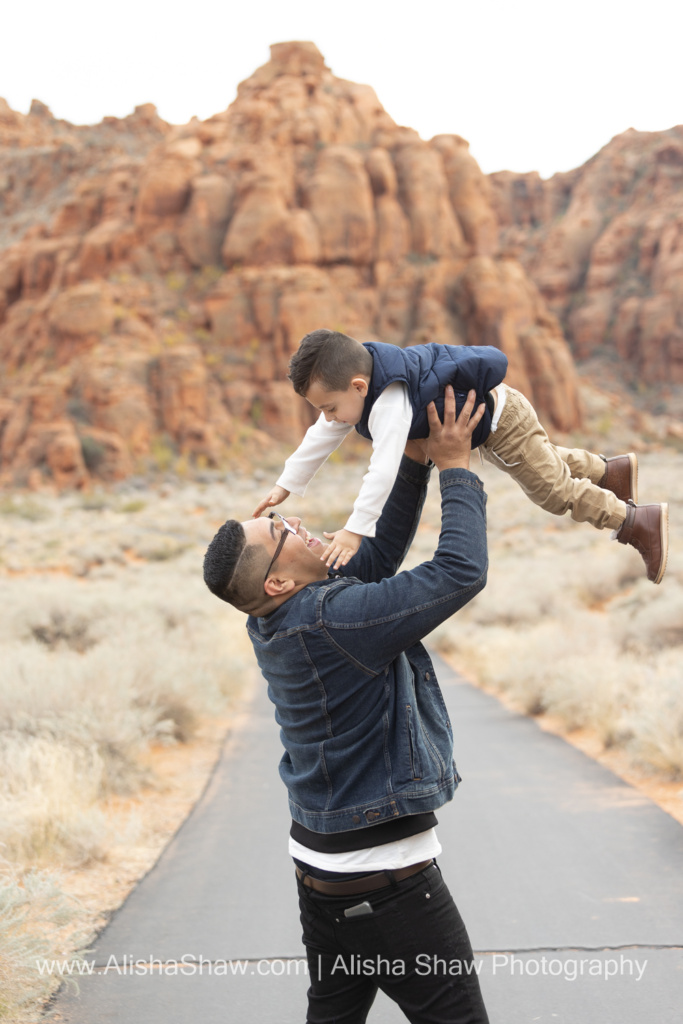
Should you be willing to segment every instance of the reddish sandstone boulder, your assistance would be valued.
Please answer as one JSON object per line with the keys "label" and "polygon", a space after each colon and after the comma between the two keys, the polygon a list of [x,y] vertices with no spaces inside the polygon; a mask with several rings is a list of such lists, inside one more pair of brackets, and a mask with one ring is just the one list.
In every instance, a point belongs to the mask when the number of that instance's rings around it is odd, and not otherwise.
{"label": "reddish sandstone boulder", "polygon": [[507,382],[531,398],[546,424],[561,430],[570,430],[580,420],[581,406],[572,363],[558,321],[546,311],[537,290],[528,279],[519,263],[511,258],[497,262],[483,256],[469,261],[460,281],[460,307],[467,326],[467,343],[472,344],[492,344],[504,351],[510,361]]}
{"label": "reddish sandstone boulder", "polygon": [[207,409],[207,370],[199,349],[194,346],[182,346],[161,354],[158,360],[158,391],[162,426],[172,435],[177,435],[183,422],[189,417],[193,420],[205,421]]}
{"label": "reddish sandstone boulder", "polygon": [[86,482],[88,476],[83,456],[81,443],[72,424],[67,421],[59,421],[51,424],[37,423],[29,425],[24,438],[13,459],[13,469],[15,478],[18,482],[27,483],[30,471],[37,466],[44,466],[58,488],[81,488]]}
{"label": "reddish sandstone boulder", "polygon": [[84,282],[62,292],[57,296],[50,310],[49,324],[58,335],[67,336],[101,336],[107,333],[113,325],[116,315],[116,311],[107,287],[97,282]]}
{"label": "reddish sandstone boulder", "polygon": [[[151,438],[156,426],[156,419],[151,405],[148,387],[148,378],[150,358],[143,353],[129,353],[123,357],[123,343],[118,351],[94,351],[90,359],[81,363],[76,372],[70,391],[70,409],[74,418],[98,431],[117,436],[124,443],[126,451],[132,456],[144,455],[149,451]],[[123,458],[122,454],[115,459],[118,465]]]}
{"label": "reddish sandstone boulder", "polygon": [[305,191],[305,203],[316,223],[320,239],[320,263],[333,263],[344,261],[361,265],[370,263],[373,257],[375,228],[372,191],[361,153],[344,146],[332,146],[321,151]]}
{"label": "reddish sandstone boulder", "polygon": [[91,474],[108,481],[123,479],[134,471],[129,449],[124,440],[119,434],[90,427],[85,427],[81,429],[79,438],[84,464]]}
{"label": "reddish sandstone boulder", "polygon": [[137,234],[133,226],[119,219],[114,218],[102,221],[85,235],[78,256],[78,266],[76,272],[78,279],[105,277],[109,274],[112,268],[127,258],[137,241]]}
{"label": "reddish sandstone boulder", "polygon": [[448,188],[443,163],[438,153],[426,144],[417,140],[398,148],[394,155],[401,203],[405,210],[409,221],[411,234],[410,249],[415,255],[434,257],[453,257],[465,253],[464,237],[448,197]]}
{"label": "reddish sandstone boulder", "polygon": [[469,144],[458,135],[441,135],[432,140],[432,144],[441,155],[448,183],[450,201],[462,227],[465,238],[470,244],[475,254],[494,255],[498,250],[498,225],[491,203],[491,188],[490,183],[469,151]]}
{"label": "reddish sandstone boulder", "polygon": [[193,159],[180,154],[169,152],[163,154],[160,160],[150,158],[142,172],[136,204],[136,222],[143,225],[152,220],[176,215],[183,212],[189,200],[192,180],[200,170],[200,165]]}
{"label": "reddish sandstone boulder", "polygon": [[221,259],[221,248],[232,212],[235,195],[235,183],[216,174],[196,178],[192,183],[191,199],[179,230],[180,245],[191,264],[195,267],[220,264]]}

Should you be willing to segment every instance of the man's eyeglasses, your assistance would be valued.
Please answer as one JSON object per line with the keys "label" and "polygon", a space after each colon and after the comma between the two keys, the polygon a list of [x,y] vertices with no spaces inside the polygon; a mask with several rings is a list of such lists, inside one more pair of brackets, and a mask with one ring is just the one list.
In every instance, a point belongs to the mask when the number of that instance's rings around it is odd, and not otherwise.
{"label": "man's eyeglasses", "polygon": [[297,529],[290,524],[280,513],[271,511],[267,517],[272,520],[277,517],[282,522],[282,535],[274,554],[273,558],[270,563],[264,577],[264,583],[266,582],[273,566],[277,560],[281,552],[288,534],[297,534]]}

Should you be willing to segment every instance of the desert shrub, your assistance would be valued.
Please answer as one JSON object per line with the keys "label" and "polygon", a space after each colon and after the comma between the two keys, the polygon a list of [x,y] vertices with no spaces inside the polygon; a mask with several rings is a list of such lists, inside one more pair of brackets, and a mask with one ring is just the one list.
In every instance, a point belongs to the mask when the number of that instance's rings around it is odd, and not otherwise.
{"label": "desert shrub", "polygon": [[82,453],[84,462],[89,472],[96,473],[102,465],[106,457],[106,447],[96,439],[89,435],[83,435],[80,439]]}
{"label": "desert shrub", "polygon": [[3,837],[3,855],[13,861],[25,863],[56,859],[61,863],[82,864],[101,855],[100,844],[104,829],[102,814],[95,805],[100,789],[104,765],[94,745],[88,749],[73,743],[56,742],[48,736],[28,736],[19,732],[6,731],[0,734],[0,777],[4,778],[0,797],[0,833]]}
{"label": "desert shrub", "polygon": [[668,651],[643,676],[640,698],[634,705],[628,718],[631,733],[630,747],[638,761],[646,767],[653,767],[675,779],[683,779],[683,702],[681,698],[680,655],[679,651]]}
{"label": "desert shrub", "polygon": [[40,643],[53,650],[63,645],[80,653],[84,652],[97,643],[97,639],[91,634],[91,624],[86,618],[79,615],[74,616],[60,609],[52,609],[42,621],[36,619],[29,627],[31,636]]}
{"label": "desert shrub", "polygon": [[81,498],[80,507],[87,511],[94,512],[98,512],[108,508],[111,503],[110,497],[105,493],[101,491],[96,491],[87,493]]}
{"label": "desert shrub", "polygon": [[159,538],[152,541],[146,540],[137,547],[136,554],[140,557],[152,562],[163,562],[178,558],[188,549],[188,544],[177,540],[173,538]]}
{"label": "desert shrub", "polygon": [[153,462],[160,471],[165,471],[170,469],[174,462],[178,453],[176,443],[166,434],[153,437],[150,448],[150,452]]}
{"label": "desert shrub", "polygon": [[[74,924],[80,909],[77,903],[64,894],[56,876],[45,871],[33,870],[22,874],[5,867],[0,873],[0,1021],[13,1022],[25,1012],[47,998],[60,984],[61,978],[38,970],[38,963],[43,960],[61,959],[67,955],[74,963],[83,961],[82,954],[72,952],[84,941],[84,936]],[[68,952],[63,949],[60,930],[72,924]],[[66,978],[66,983],[75,986],[75,981]]]}
{"label": "desert shrub", "polygon": [[633,653],[641,652],[645,654],[662,649],[683,645],[683,588],[676,580],[670,580],[655,595],[651,595],[645,585],[639,586],[637,591],[623,604],[619,618],[619,627],[622,647],[625,651]]}
{"label": "desert shrub", "polygon": [[9,495],[0,497],[0,515],[14,516],[32,522],[38,522],[49,517],[49,512],[46,507],[33,499],[28,497],[16,497]]}

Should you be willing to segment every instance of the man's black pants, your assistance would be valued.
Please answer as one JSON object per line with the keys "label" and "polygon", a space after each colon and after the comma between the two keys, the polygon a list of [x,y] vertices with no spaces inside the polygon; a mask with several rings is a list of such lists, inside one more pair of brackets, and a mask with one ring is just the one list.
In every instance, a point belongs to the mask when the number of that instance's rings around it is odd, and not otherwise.
{"label": "man's black pants", "polygon": [[[364,1024],[379,987],[398,1004],[412,1024],[488,1024],[469,938],[462,919],[437,866],[433,864],[423,871],[391,886],[356,897],[326,896],[298,883],[303,939],[307,951],[310,983],[307,1024]],[[372,914],[345,917],[344,910],[366,901],[372,906]]]}

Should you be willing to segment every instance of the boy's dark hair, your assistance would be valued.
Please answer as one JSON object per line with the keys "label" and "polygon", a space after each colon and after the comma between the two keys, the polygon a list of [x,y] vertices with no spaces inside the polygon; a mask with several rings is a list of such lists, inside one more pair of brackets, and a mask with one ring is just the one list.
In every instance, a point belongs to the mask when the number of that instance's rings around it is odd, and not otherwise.
{"label": "boy's dark hair", "polygon": [[229,520],[221,526],[209,545],[205,555],[203,569],[205,583],[216,596],[243,611],[248,612],[263,605],[265,597],[262,584],[262,577],[266,570],[268,554],[264,547],[256,544],[248,545],[243,525],[235,520]]}
{"label": "boy's dark hair", "polygon": [[342,391],[348,388],[351,380],[355,375],[371,376],[373,364],[372,355],[360,342],[342,333],[325,329],[318,329],[306,335],[302,340],[297,351],[292,357],[289,364],[289,378],[296,392],[304,397],[313,383],[319,383],[326,391]]}

